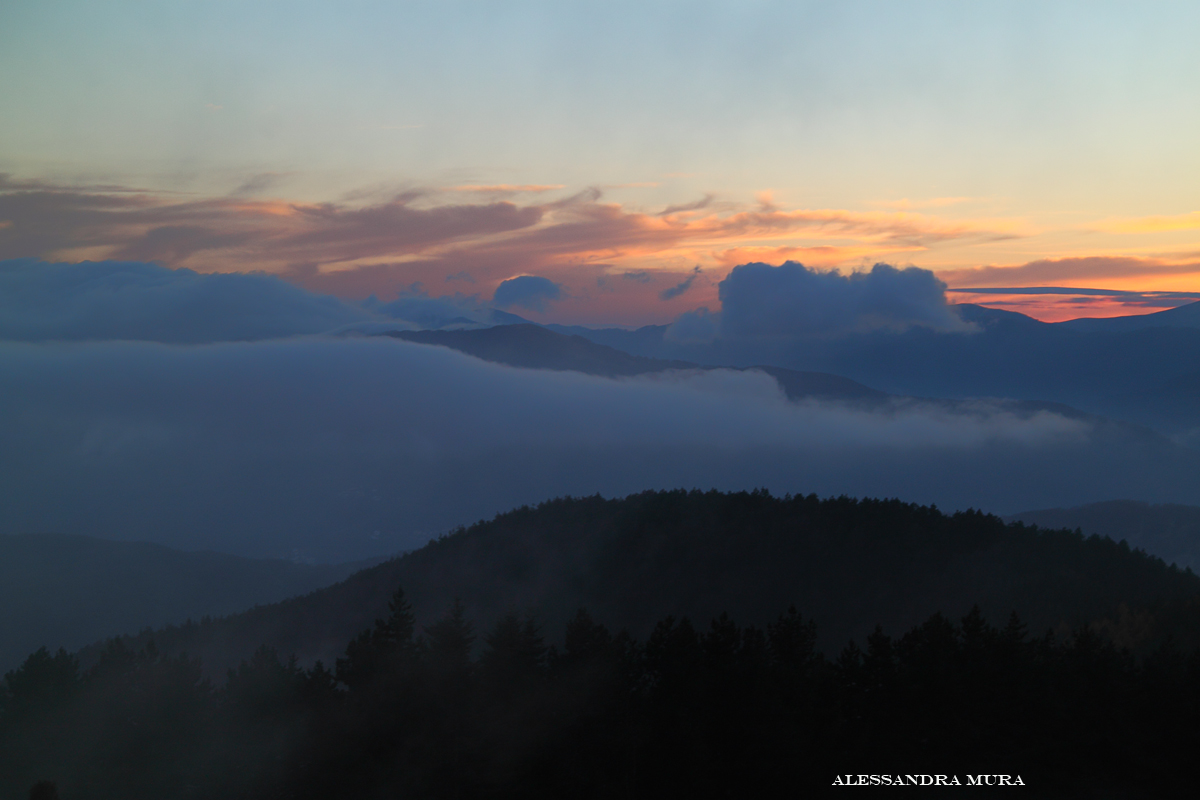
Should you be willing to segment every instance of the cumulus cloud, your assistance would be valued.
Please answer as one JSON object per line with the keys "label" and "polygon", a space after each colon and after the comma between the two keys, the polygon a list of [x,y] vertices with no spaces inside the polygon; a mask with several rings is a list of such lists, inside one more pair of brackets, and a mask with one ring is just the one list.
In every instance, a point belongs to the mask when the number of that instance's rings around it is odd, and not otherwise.
{"label": "cumulus cloud", "polygon": [[701,307],[692,311],[684,312],[664,331],[664,337],[667,341],[682,344],[701,344],[711,342],[717,338],[720,328],[720,313],[711,313],[707,307]]}
{"label": "cumulus cloud", "polygon": [[548,302],[563,298],[562,286],[542,276],[524,275],[502,281],[494,292],[493,303],[500,308],[516,306],[539,312],[544,311]]}
{"label": "cumulus cloud", "polygon": [[187,269],[173,270],[147,263],[119,262],[47,263],[29,259],[0,261],[0,339],[24,341],[122,339],[186,343],[262,339],[322,332],[368,319],[367,313],[331,297],[317,296],[273,276],[258,274],[199,274]]}
{"label": "cumulus cloud", "polygon": [[885,330],[902,330],[916,326],[942,331],[967,331],[971,328],[960,319],[945,299],[946,285],[927,270],[915,268],[900,269],[884,264],[877,264],[868,272],[843,274],[838,271],[819,272],[789,261],[778,267],[763,263],[752,263],[735,267],[719,285],[721,303],[721,336],[727,338],[783,337]]}

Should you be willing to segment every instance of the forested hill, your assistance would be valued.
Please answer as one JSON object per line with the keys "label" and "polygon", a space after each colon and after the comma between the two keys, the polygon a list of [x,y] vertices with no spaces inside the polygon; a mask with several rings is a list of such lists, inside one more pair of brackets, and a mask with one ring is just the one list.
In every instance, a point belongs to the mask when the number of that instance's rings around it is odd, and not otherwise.
{"label": "forested hill", "polygon": [[[584,606],[600,621],[643,638],[658,620],[670,615],[704,621],[724,611],[741,621],[761,625],[792,604],[818,625],[819,646],[832,653],[852,637],[862,640],[879,622],[888,632],[901,632],[939,611],[956,619],[977,603],[987,618],[1002,625],[1014,609],[1035,631],[1081,625],[1168,605],[1178,609],[1200,593],[1200,578],[1111,540],[1012,524],[976,511],[952,514],[895,500],[820,499],[815,496],[776,498],[766,493],[647,492],[622,499],[560,499],[516,510],[457,531],[407,555],[356,574],[340,584],[301,597],[215,621],[160,630],[153,636],[160,651],[198,654],[216,675],[265,644],[308,661],[319,658],[330,664],[353,635],[386,614],[387,600],[402,585],[424,625],[436,620],[459,596],[469,617],[483,630],[509,610],[532,614],[553,638],[576,609]],[[1148,646],[1161,633],[1143,613],[1138,626],[1120,627],[1121,644]]]}

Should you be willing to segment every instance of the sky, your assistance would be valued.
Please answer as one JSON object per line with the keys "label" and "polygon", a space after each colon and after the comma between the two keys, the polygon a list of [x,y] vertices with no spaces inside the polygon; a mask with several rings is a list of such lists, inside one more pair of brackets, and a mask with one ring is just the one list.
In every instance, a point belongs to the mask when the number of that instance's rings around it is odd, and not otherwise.
{"label": "sky", "polygon": [[981,302],[1051,320],[1150,312],[1200,299],[1200,47],[1200,5],[1193,3],[515,3],[15,2],[4,5],[0,50],[0,257],[64,262],[115,259],[209,272],[270,272],[308,290],[350,300],[453,296],[505,308],[529,319],[590,325],[666,323],[698,308],[721,309],[717,286],[738,264],[794,261],[823,270],[864,271],[877,262],[931,269],[958,302]]}

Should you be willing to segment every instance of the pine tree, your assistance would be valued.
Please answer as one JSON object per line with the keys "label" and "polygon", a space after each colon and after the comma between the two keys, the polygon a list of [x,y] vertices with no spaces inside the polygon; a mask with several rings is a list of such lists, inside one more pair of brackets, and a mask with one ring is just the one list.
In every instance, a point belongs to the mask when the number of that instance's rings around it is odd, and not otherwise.
{"label": "pine tree", "polygon": [[481,666],[492,689],[504,692],[525,688],[539,679],[543,670],[547,648],[536,624],[531,618],[521,620],[515,612],[510,612],[500,619],[485,638],[486,648],[481,658]]}
{"label": "pine tree", "polygon": [[405,599],[403,589],[398,587],[389,602],[389,615],[387,619],[376,619],[374,628],[364,631],[347,645],[345,657],[337,659],[335,669],[338,680],[353,690],[363,688],[388,676],[395,676],[402,672],[409,671],[415,666],[418,650],[414,637],[415,629],[415,617],[410,606]]}
{"label": "pine tree", "polygon": [[470,656],[472,647],[475,640],[474,627],[466,617],[465,606],[460,599],[456,598],[451,608],[441,619],[425,628],[424,635],[427,644],[430,666],[436,674],[447,676],[459,676],[467,674],[471,668]]}

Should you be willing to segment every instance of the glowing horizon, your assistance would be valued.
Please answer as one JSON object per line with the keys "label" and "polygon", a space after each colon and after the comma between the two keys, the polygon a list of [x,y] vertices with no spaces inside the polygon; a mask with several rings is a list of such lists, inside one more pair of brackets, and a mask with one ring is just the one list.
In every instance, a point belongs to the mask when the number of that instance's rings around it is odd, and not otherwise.
{"label": "glowing horizon", "polygon": [[[1200,169],[1200,111],[1193,102],[1200,57],[1189,36],[1200,9],[1188,4],[1156,8],[1005,3],[992,5],[780,4],[688,7],[445,4],[427,8],[365,3],[349,14],[319,4],[219,3],[97,8],[85,3],[20,6],[1,33],[0,256],[72,261],[123,258],[206,272],[266,271],[310,289],[353,299],[406,293],[490,295],[514,275],[542,276],[562,289],[557,299],[529,316],[540,321],[630,325],[665,322],[698,307],[719,308],[716,285],[738,263],[796,261],[820,269],[861,270],[877,262],[931,269],[950,287],[949,299],[1011,309],[1045,320],[1153,312],[1200,292],[1200,187],[1179,177]],[[1025,291],[1045,287],[1078,288],[1078,294]]]}

